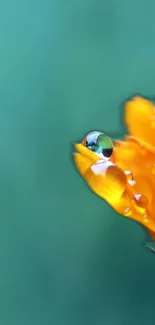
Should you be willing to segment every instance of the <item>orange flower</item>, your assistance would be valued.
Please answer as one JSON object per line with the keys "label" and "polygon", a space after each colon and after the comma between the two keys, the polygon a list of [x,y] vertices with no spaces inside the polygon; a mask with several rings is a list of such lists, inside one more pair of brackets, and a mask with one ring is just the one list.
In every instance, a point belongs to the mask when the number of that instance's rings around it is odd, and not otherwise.
{"label": "orange flower", "polygon": [[155,238],[155,212],[154,208],[155,196],[155,110],[152,103],[140,97],[136,97],[125,104],[125,120],[130,136],[126,136],[123,141],[115,140],[113,146],[111,139],[101,132],[96,131],[89,133],[81,143],[74,145],[77,151],[74,155],[74,161],[79,172],[86,181],[89,186],[96,194],[109,203],[109,204],[115,211],[124,216],[132,219],[143,225],[149,232],[154,240]]}

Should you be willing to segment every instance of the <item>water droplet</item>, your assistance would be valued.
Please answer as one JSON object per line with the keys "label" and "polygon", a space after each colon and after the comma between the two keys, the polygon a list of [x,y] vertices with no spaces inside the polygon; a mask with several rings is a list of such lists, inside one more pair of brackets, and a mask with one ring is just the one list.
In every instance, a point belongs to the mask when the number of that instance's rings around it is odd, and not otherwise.
{"label": "water droplet", "polygon": [[148,223],[148,219],[146,213],[143,217],[143,221],[146,225]]}
{"label": "water droplet", "polygon": [[132,172],[129,170],[125,171],[124,172],[127,177],[128,182],[129,181],[133,181],[134,178]]}
{"label": "water droplet", "polygon": [[133,211],[129,208],[127,208],[123,211],[123,215],[127,217],[131,216],[132,212]]}
{"label": "water droplet", "polygon": [[135,204],[139,206],[138,207],[145,209],[146,209],[146,208],[148,205],[148,200],[143,194],[137,193],[134,195],[134,201],[137,203]]}
{"label": "water droplet", "polygon": [[129,170],[125,171],[124,172],[127,178],[128,183],[130,186],[134,186],[136,182],[135,181],[134,177],[131,171]]}
{"label": "water droplet", "polygon": [[130,181],[128,181],[128,183],[130,186],[134,186],[136,183],[136,181],[134,180]]}

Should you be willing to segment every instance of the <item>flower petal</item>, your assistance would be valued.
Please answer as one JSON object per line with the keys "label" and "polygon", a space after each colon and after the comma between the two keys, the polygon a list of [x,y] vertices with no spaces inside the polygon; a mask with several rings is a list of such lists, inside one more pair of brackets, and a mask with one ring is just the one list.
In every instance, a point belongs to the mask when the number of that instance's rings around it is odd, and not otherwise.
{"label": "flower petal", "polygon": [[125,121],[130,135],[138,138],[143,140],[152,145],[155,146],[155,108],[153,104],[149,101],[141,97],[135,97],[130,101],[125,104]]}

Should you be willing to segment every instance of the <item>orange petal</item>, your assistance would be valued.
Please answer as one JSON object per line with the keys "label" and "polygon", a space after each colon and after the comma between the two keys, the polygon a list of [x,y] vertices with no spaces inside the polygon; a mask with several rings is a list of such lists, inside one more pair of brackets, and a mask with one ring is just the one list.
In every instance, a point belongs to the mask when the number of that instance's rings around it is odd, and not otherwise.
{"label": "orange petal", "polygon": [[153,104],[149,101],[141,97],[135,97],[130,101],[125,104],[125,122],[126,122],[129,133],[133,136],[141,139],[145,141],[154,146],[155,146],[155,108]]}

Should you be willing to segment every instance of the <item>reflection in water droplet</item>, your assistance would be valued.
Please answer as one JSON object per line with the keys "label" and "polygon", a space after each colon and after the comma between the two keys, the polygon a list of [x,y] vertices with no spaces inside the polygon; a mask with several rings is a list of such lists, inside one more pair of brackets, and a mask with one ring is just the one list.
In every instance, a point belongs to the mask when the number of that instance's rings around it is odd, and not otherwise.
{"label": "reflection in water droplet", "polygon": [[127,208],[123,211],[123,215],[127,217],[131,216],[132,212],[133,211],[129,208]]}

